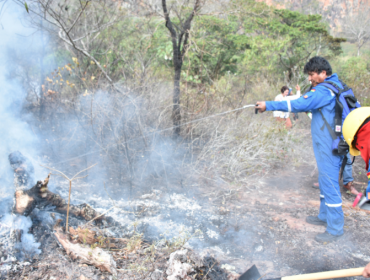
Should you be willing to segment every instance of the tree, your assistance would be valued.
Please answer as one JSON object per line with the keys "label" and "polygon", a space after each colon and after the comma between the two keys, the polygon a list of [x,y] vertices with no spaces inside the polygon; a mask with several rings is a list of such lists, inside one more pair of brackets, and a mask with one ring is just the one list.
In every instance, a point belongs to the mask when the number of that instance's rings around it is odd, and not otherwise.
{"label": "tree", "polygon": [[[78,58],[87,57],[86,61],[89,66],[91,61],[99,70],[102,76],[117,90],[113,80],[106,68],[100,63],[95,54],[99,52],[99,47],[96,48],[97,45],[101,45],[101,40],[100,33],[109,28],[116,23],[118,19],[123,13],[117,4],[106,0],[100,1],[79,1],[71,0],[61,3],[51,0],[31,0],[27,2],[27,7],[32,23],[41,30],[46,30],[55,35],[65,44],[65,48],[70,52],[81,56]],[[13,0],[19,5],[24,6],[24,2],[20,0]]]}
{"label": "tree", "polygon": [[351,57],[342,61],[339,66],[339,74],[342,79],[352,88],[356,96],[360,101],[362,106],[370,106],[370,98],[369,94],[370,84],[370,62],[368,57],[362,57],[354,56],[356,57]]}
{"label": "tree", "polygon": [[275,43],[280,41],[282,43],[277,45],[278,49],[279,64],[282,69],[288,72],[288,82],[292,79],[295,72],[306,63],[309,58],[314,55],[320,55],[326,57],[338,56],[342,51],[340,43],[346,41],[344,38],[335,38],[329,34],[327,25],[322,22],[320,15],[305,15],[298,12],[287,10],[280,10],[274,9],[273,13],[270,20],[260,18],[260,24],[267,34],[267,37],[273,39]]}
{"label": "tree", "polygon": [[367,7],[362,7],[360,6],[357,11],[350,16],[345,18],[343,25],[343,33],[346,38],[351,42],[356,43],[357,47],[357,56],[359,56],[361,47],[367,42],[370,41],[370,9]]}
{"label": "tree", "polygon": [[[51,0],[28,0],[27,5],[28,18],[33,25],[40,29],[49,31],[52,36],[58,37],[60,43],[59,45],[58,54],[62,53],[61,63],[66,66],[60,67],[51,73],[52,79],[46,77],[47,83],[40,85],[42,91],[46,87],[51,86],[56,87],[45,91],[55,95],[69,100],[71,106],[67,108],[73,112],[83,132],[80,136],[85,138],[86,144],[83,148],[86,152],[98,144],[100,147],[109,140],[114,141],[116,144],[107,144],[116,152],[108,153],[108,157],[114,157],[124,153],[127,160],[127,168],[129,172],[130,194],[134,177],[132,158],[129,152],[128,135],[129,126],[127,119],[122,110],[117,113],[111,108],[97,115],[103,116],[99,125],[95,124],[96,118],[93,112],[94,98],[91,98],[91,107],[87,109],[80,97],[89,95],[98,89],[114,97],[103,96],[103,101],[116,98],[123,104],[129,104],[133,111],[131,115],[137,121],[136,129],[142,137],[143,131],[136,101],[130,95],[130,91],[119,84],[122,76],[120,72],[121,68],[116,67],[126,61],[120,54],[123,38],[115,35],[122,31],[122,27],[119,23],[124,23],[132,9],[123,7],[120,3],[108,0],[94,1],[67,0],[62,2]],[[62,104],[61,99],[55,102],[56,98],[50,98],[54,104]],[[23,7],[25,3],[20,0],[13,0]],[[96,133],[95,128],[100,125],[100,133]],[[63,71],[68,71],[67,77],[63,77]],[[121,118],[120,121],[111,122],[116,118]],[[49,108],[50,114],[56,114]],[[72,92],[68,91],[69,87],[73,88]],[[55,117],[53,121],[60,123]],[[114,40],[108,36],[113,35]],[[135,29],[130,26],[130,31]],[[133,46],[138,48],[138,44]],[[85,113],[90,110],[90,114]],[[115,116],[110,118],[110,114]],[[101,102],[100,106],[105,103]]]}
{"label": "tree", "polygon": [[[173,101],[173,109],[172,116],[175,134],[179,135],[181,130],[179,125],[181,124],[180,99],[180,86],[181,72],[184,56],[188,49],[189,45],[189,34],[192,20],[201,7],[200,0],[195,0],[193,7],[189,12],[188,6],[182,3],[177,6],[175,2],[172,7],[177,17],[173,22],[170,17],[170,12],[168,9],[166,0],[162,0],[162,4],[165,20],[165,25],[170,33],[172,43],[173,51],[174,80]],[[185,2],[189,3],[189,0]]]}
{"label": "tree", "polygon": [[[238,62],[241,59],[243,50],[248,47],[248,37],[239,32],[238,23],[234,16],[224,17],[212,15],[204,15],[195,19],[191,32],[191,45],[186,55],[183,59],[183,65],[182,76],[186,82],[194,85],[207,83],[212,85],[213,81],[227,73],[235,74],[238,70]],[[167,44],[166,49],[169,48]],[[168,49],[167,54],[168,57]]]}

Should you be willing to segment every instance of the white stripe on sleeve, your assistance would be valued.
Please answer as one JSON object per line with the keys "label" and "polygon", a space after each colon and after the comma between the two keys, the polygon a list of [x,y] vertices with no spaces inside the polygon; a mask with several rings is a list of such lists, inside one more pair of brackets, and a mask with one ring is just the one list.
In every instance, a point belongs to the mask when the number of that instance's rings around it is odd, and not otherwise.
{"label": "white stripe on sleeve", "polygon": [[289,112],[291,112],[291,105],[290,100],[285,100],[287,101],[288,111]]}

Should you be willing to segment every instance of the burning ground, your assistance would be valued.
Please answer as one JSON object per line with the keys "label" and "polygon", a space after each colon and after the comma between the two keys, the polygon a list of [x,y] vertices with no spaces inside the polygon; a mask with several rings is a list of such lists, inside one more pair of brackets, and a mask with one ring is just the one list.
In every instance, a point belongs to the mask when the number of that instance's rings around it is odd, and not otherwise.
{"label": "burning ground", "polygon": [[[112,241],[111,247],[105,247],[116,263],[117,275],[104,271],[93,265],[82,264],[68,255],[55,236],[59,229],[54,225],[58,219],[65,220],[64,216],[50,209],[34,210],[30,217],[32,224],[29,231],[39,246],[40,254],[23,255],[17,260],[9,254],[5,249],[9,243],[10,225],[2,220],[1,227],[2,264],[1,269],[3,279],[236,279],[237,275],[255,264],[266,277],[274,277],[363,266],[369,261],[368,250],[367,233],[370,229],[367,211],[350,208],[353,198],[343,192],[346,232],[340,242],[321,245],[313,240],[315,234],[322,232],[323,228],[305,223],[305,216],[317,214],[319,192],[311,187],[317,175],[312,167],[301,167],[283,171],[277,169],[276,174],[238,186],[226,183],[215,186],[194,181],[189,185],[185,184],[181,187],[173,185],[165,186],[157,185],[154,180],[146,193],[128,200],[124,199],[125,193],[116,186],[106,185],[100,195],[88,192],[93,187],[82,181],[74,183],[71,204],[87,203],[98,211],[110,216],[117,222],[113,225],[93,225],[88,228],[97,232],[98,238],[93,244],[99,244],[98,239],[103,238]],[[63,197],[68,197],[68,183],[53,176],[55,191]],[[85,227],[86,222],[72,217],[69,224],[76,229]],[[365,188],[363,176],[357,175],[355,179],[357,189]],[[87,241],[81,240],[82,245],[91,250],[93,245]],[[21,248],[17,252],[27,252]],[[176,273],[183,276],[175,278]]]}

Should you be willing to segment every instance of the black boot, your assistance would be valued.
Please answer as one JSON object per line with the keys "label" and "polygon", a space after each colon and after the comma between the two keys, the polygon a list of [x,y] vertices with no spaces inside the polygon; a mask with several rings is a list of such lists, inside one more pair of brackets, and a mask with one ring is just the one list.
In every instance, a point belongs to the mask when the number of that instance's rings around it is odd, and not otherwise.
{"label": "black boot", "polygon": [[344,234],[338,235],[332,235],[326,231],[323,233],[319,234],[315,236],[315,240],[318,242],[324,243],[325,242],[330,242],[335,241],[342,237],[343,235]]}
{"label": "black boot", "polygon": [[306,217],[306,222],[314,225],[318,225],[325,226],[326,228],[327,224],[327,223],[319,219],[318,217],[314,216],[310,216]]}

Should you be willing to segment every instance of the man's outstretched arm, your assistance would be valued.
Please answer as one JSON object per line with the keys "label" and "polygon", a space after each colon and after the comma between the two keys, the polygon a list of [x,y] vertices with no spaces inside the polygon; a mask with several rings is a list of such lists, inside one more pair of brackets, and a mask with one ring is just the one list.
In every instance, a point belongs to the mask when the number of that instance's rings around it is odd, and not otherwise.
{"label": "man's outstretched arm", "polygon": [[260,111],[258,112],[271,111],[297,112],[306,112],[314,109],[318,109],[323,107],[327,105],[332,102],[333,98],[335,98],[328,89],[324,88],[320,88],[315,91],[311,91],[307,93],[303,96],[295,100],[287,100],[278,102],[274,101],[258,102],[256,104],[256,108]]}

